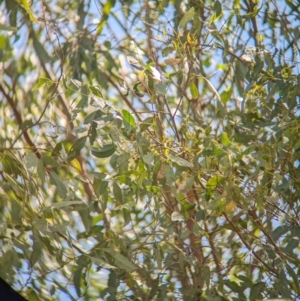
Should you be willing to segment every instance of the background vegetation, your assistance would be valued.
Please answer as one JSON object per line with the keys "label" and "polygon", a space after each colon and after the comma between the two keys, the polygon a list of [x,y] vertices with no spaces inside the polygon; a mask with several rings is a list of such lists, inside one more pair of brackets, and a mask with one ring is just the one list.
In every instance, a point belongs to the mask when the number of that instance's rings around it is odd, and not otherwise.
{"label": "background vegetation", "polygon": [[0,146],[0,275],[29,300],[224,300],[299,299],[300,181],[299,97],[300,91],[299,58],[299,1],[246,0],[240,1],[169,1],[31,0],[2,0],[0,6]]}

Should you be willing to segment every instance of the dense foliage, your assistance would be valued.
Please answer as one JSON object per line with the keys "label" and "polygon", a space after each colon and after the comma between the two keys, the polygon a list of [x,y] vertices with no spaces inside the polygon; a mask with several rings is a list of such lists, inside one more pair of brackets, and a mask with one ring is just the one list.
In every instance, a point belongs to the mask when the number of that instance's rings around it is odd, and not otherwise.
{"label": "dense foliage", "polygon": [[0,96],[0,275],[29,300],[216,300],[298,299],[300,294],[300,220],[300,124],[298,105],[300,90],[299,59],[299,2],[290,0],[197,1],[73,0],[2,0],[0,6]]}

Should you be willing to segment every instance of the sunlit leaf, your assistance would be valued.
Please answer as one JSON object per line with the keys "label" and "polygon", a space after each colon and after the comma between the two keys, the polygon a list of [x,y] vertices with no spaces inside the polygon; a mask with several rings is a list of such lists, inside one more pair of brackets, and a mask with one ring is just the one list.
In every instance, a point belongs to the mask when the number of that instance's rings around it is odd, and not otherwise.
{"label": "sunlit leaf", "polygon": [[179,28],[184,28],[187,24],[193,17],[195,12],[195,8],[193,7],[188,10],[180,21],[178,27]]}
{"label": "sunlit leaf", "polygon": [[198,89],[194,82],[192,81],[190,84],[190,90],[193,98],[196,99],[198,98]]}
{"label": "sunlit leaf", "polygon": [[98,37],[101,33],[103,29],[107,22],[107,21],[112,9],[115,5],[116,1],[114,0],[110,0],[106,1],[102,9],[102,17],[99,24],[97,28],[97,35]]}
{"label": "sunlit leaf", "polygon": [[215,176],[209,179],[206,185],[209,189],[214,189],[222,182],[223,178],[223,176],[218,176],[220,175],[216,176]]}
{"label": "sunlit leaf", "polygon": [[26,11],[29,16],[31,21],[33,22],[37,22],[37,18],[34,15],[31,9],[29,4],[31,3],[27,0],[16,0],[17,2],[21,4]]}
{"label": "sunlit leaf", "polygon": [[38,82],[32,89],[32,91],[36,90],[44,86],[45,85],[49,85],[56,84],[50,80],[51,79],[40,77],[42,78],[39,78]]}
{"label": "sunlit leaf", "polygon": [[231,90],[233,89],[228,89],[224,91],[220,94],[220,95],[222,102],[222,103],[226,104],[230,99],[233,91]]}
{"label": "sunlit leaf", "polygon": [[223,145],[226,146],[230,145],[231,142],[230,141],[226,132],[222,132],[221,136],[221,140]]}
{"label": "sunlit leaf", "polygon": [[8,154],[7,154],[1,158],[1,161],[5,172],[11,175],[13,175],[17,176],[17,175],[21,174],[21,166],[19,162],[12,156]]}
{"label": "sunlit leaf", "polygon": [[131,127],[135,127],[136,125],[134,117],[130,114],[131,113],[126,110],[124,108],[122,111],[123,119],[123,121],[127,122]]}

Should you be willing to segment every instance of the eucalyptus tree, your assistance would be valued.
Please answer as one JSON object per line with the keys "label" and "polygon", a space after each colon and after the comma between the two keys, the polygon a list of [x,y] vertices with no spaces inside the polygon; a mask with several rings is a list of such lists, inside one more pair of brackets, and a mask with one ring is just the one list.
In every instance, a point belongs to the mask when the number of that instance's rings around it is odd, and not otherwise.
{"label": "eucalyptus tree", "polygon": [[300,91],[299,58],[299,5],[294,1],[169,1],[31,0],[1,0],[0,45],[1,70],[0,89],[1,100],[0,158],[1,230],[0,275],[29,300],[230,300],[295,299],[300,296],[299,221],[300,155],[298,102]]}

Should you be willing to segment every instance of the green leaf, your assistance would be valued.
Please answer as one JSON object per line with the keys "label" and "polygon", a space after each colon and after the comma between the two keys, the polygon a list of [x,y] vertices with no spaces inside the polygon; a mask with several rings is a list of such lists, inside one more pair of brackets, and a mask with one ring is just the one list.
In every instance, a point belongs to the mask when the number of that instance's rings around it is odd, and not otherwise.
{"label": "green leaf", "polygon": [[155,83],[155,87],[156,93],[158,93],[164,95],[166,94],[168,86],[162,82],[157,82],[159,83]]}
{"label": "green leaf", "polygon": [[[154,298],[156,295],[158,291],[158,286],[160,281],[160,277],[158,275],[157,278],[152,280],[151,290],[150,291],[147,297],[147,301],[157,300],[159,300]],[[159,299],[162,300],[164,299]],[[159,251],[158,253],[160,253]]]}
{"label": "green leaf", "polygon": [[210,286],[211,274],[210,267],[206,265],[205,264],[202,268],[202,274],[207,288],[211,287]]}
{"label": "green leaf", "polygon": [[124,256],[118,252],[112,249],[106,248],[102,250],[106,252],[110,255],[115,259],[115,265],[122,269],[124,269],[127,271],[125,272],[131,273],[137,269],[137,267],[130,261]]}
{"label": "green leaf", "polygon": [[105,25],[106,24],[111,11],[114,6],[116,2],[115,0],[107,0],[104,5],[101,12],[102,12],[102,17],[100,22],[98,26],[96,35],[99,37]]}
{"label": "green leaf", "polygon": [[266,299],[266,301],[292,301],[292,299],[282,298],[278,299]]}
{"label": "green leaf", "polygon": [[230,141],[226,132],[222,132],[221,137],[222,144],[223,146],[227,146],[230,145],[231,142]]}
{"label": "green leaf", "polygon": [[176,178],[172,167],[170,165],[166,165],[164,168],[164,178],[165,178],[167,182],[170,187],[174,184]]}
{"label": "green leaf", "polygon": [[53,150],[52,151],[51,155],[52,159],[54,157],[60,156],[61,152],[64,150],[63,145],[63,143],[62,142],[58,142],[55,146]]}
{"label": "green leaf", "polygon": [[108,186],[108,181],[104,180],[105,181],[102,181],[99,187],[99,195],[103,195],[106,191]]}
{"label": "green leaf", "polygon": [[31,37],[33,41],[33,45],[35,50],[35,52],[39,59],[44,62],[49,62],[51,61],[51,57],[50,56],[46,50],[44,46],[36,36],[34,32],[35,31],[31,31]]}
{"label": "green leaf", "polygon": [[227,89],[220,94],[222,95],[220,95],[222,103],[225,104],[228,102],[231,97],[233,92],[232,88],[229,88],[227,91]]}
{"label": "green leaf", "polygon": [[132,202],[129,202],[123,205],[121,205],[115,208],[115,210],[118,210],[125,209],[129,210],[136,206],[136,202],[134,201],[130,201]]}
{"label": "green leaf", "polygon": [[0,30],[7,31],[11,31],[16,32],[17,30],[17,28],[12,26],[10,26],[3,24],[0,23]]}
{"label": "green leaf", "polygon": [[109,274],[108,280],[107,282],[109,294],[110,295],[109,297],[111,298],[107,298],[107,301],[112,301],[117,300],[117,289],[119,285],[120,282],[118,278],[119,278],[116,271],[115,273],[114,270],[111,270]]}
{"label": "green leaf", "polygon": [[164,57],[168,55],[174,51],[174,47],[168,46],[162,49],[162,56]]}
{"label": "green leaf", "polygon": [[98,119],[99,118],[103,116],[103,112],[101,110],[97,110],[91,113],[85,118],[83,123],[85,124],[89,124],[93,122],[93,121]]}
{"label": "green leaf", "polygon": [[299,247],[300,243],[299,239],[297,237],[296,239],[292,238],[285,247],[284,250],[285,252],[292,255],[294,250]]}
{"label": "green leaf", "polygon": [[149,117],[147,118],[141,122],[139,124],[140,129],[142,132],[146,130],[148,128],[153,124],[153,117]]}
{"label": "green leaf", "polygon": [[22,167],[21,166],[20,162],[18,161],[12,156],[8,154],[5,154],[5,155],[1,160],[3,167],[4,171],[8,174],[17,176],[21,174]]}
{"label": "green leaf", "polygon": [[149,153],[145,155],[142,157],[142,158],[145,163],[150,166],[153,164],[154,159],[154,155],[153,153]]}
{"label": "green leaf", "polygon": [[184,194],[189,192],[192,187],[194,183],[194,176],[190,176],[192,177],[189,177],[183,180],[181,184],[180,185],[179,189],[180,193],[183,193]]}
{"label": "green leaf", "polygon": [[119,185],[115,182],[113,182],[113,191],[114,197],[118,204],[122,204],[122,191]]}
{"label": "green leaf", "polygon": [[193,7],[189,9],[185,14],[179,23],[178,28],[178,29],[180,28],[184,28],[191,19],[193,18],[195,11],[194,7]]}
{"label": "green leaf", "polygon": [[276,192],[283,192],[289,189],[290,188],[290,184],[289,181],[288,181],[284,178],[282,178],[282,181],[283,183],[279,185],[274,187],[273,190]]}
{"label": "green leaf", "polygon": [[[294,288],[297,294],[300,295],[300,286],[297,274],[296,274],[295,270],[286,263],[286,266],[287,272],[294,282]],[[299,272],[299,268],[298,266],[298,270]]]}
{"label": "green leaf", "polygon": [[37,171],[38,175],[42,182],[43,181],[45,180],[45,170],[43,162],[40,158],[37,163]]}
{"label": "green leaf", "polygon": [[85,145],[87,139],[87,135],[76,140],[72,147],[71,148],[68,154],[68,156],[67,160],[70,161],[71,161],[76,157],[80,155],[81,150]]}
{"label": "green leaf", "polygon": [[252,288],[251,287],[250,295],[249,299],[252,301],[254,301],[258,299],[263,299],[262,293],[264,286],[265,288],[265,283],[263,282],[259,282],[255,284],[254,284]]}
{"label": "green leaf", "polygon": [[51,209],[55,209],[59,208],[68,207],[74,205],[80,205],[85,204],[81,201],[61,201],[63,202],[59,202],[52,205],[45,209],[46,210],[50,208]]}
{"label": "green leaf", "polygon": [[197,222],[202,221],[206,220],[205,219],[205,211],[201,209],[198,211],[197,210],[196,216],[196,220]]}
{"label": "green leaf", "polygon": [[75,91],[77,91],[79,87],[80,88],[84,86],[84,83],[76,79],[71,79],[70,82],[70,87],[68,87]]}
{"label": "green leaf", "polygon": [[198,98],[199,92],[198,94],[198,89],[194,82],[192,81],[190,84],[190,90],[193,98],[196,99]]}
{"label": "green leaf", "polygon": [[98,86],[88,86],[89,90],[93,93],[92,94],[96,96],[96,97],[103,98],[103,96]]}
{"label": "green leaf", "polygon": [[90,264],[91,260],[90,257],[89,257],[85,255],[80,255],[82,256],[77,257],[76,262],[78,266],[82,267],[86,267]]}
{"label": "green leaf", "polygon": [[55,172],[51,171],[49,175],[50,176],[50,180],[51,184],[55,185],[57,189],[57,191],[61,197],[65,197],[67,194],[67,190],[63,182]]}
{"label": "green leaf", "polygon": [[32,11],[31,10],[29,5],[30,1],[26,0],[16,0],[16,2],[20,3],[26,11],[29,16],[30,20],[33,22],[37,22],[37,20]]}
{"label": "green leaf", "polygon": [[214,4],[213,10],[215,11],[216,17],[220,16],[222,13],[222,7],[221,3],[217,0],[216,0]]}
{"label": "green leaf", "polygon": [[33,153],[29,153],[25,158],[26,166],[28,169],[32,168],[36,168],[37,166],[38,160],[37,156]]}
{"label": "green leaf", "polygon": [[48,230],[49,225],[46,219],[39,218],[35,218],[33,221],[33,225],[36,230],[44,232]]}
{"label": "green leaf", "polygon": [[92,261],[92,262],[101,267],[107,269],[116,269],[116,267],[112,265],[111,265],[99,258],[94,257],[90,257],[90,258]]}
{"label": "green leaf", "polygon": [[55,84],[54,82],[47,78],[42,77],[40,78],[39,79],[37,83],[32,89],[32,91],[36,90],[44,86],[45,85],[51,85]]}
{"label": "green leaf", "polygon": [[221,182],[223,179],[223,177],[218,175],[216,176],[215,176],[209,179],[206,186],[208,188],[211,190],[215,189]]}
{"label": "green leaf", "polygon": [[[279,274],[278,289],[283,298],[286,298],[291,299],[291,291],[289,286],[289,282],[286,273],[285,275],[285,270],[282,268]],[[299,247],[299,244],[298,245]]]}
{"label": "green leaf", "polygon": [[294,151],[297,151],[300,147],[300,140],[298,141],[297,142],[294,147]]}
{"label": "green leaf", "polygon": [[50,295],[53,296],[54,295],[56,291],[56,287],[53,285],[52,285],[49,292],[50,292]]}
{"label": "green leaf", "polygon": [[81,292],[80,288],[81,278],[83,268],[82,267],[78,267],[75,271],[74,273],[73,271],[73,280],[77,295],[79,296],[77,297],[81,297]]}
{"label": "green leaf", "polygon": [[127,110],[123,109],[122,111],[123,119],[129,126],[134,128],[136,125],[135,119],[134,118]]}
{"label": "green leaf", "polygon": [[140,92],[139,88],[137,87],[142,83],[140,82],[139,82],[135,84],[132,89],[133,89],[134,94],[138,97],[144,97],[145,94]]}
{"label": "green leaf", "polygon": [[180,166],[185,167],[193,168],[194,166],[194,164],[193,163],[186,160],[178,156],[173,155],[169,155],[169,159],[173,162]]}
{"label": "green leaf", "polygon": [[200,154],[203,156],[213,156],[220,157],[226,153],[221,149],[215,146],[214,147],[213,149],[206,149]]}
{"label": "green leaf", "polygon": [[120,143],[121,142],[120,135],[120,130],[115,127],[112,127],[109,132],[109,136],[111,137],[112,141],[112,142],[116,143]]}
{"label": "green leaf", "polygon": [[159,193],[161,191],[161,187],[157,186],[150,185],[145,187],[147,191],[152,193],[155,194]]}
{"label": "green leaf", "polygon": [[116,150],[116,145],[112,144],[109,144],[105,145],[100,149],[93,147],[92,148],[92,152],[91,150],[92,155],[98,158],[105,158],[109,157],[114,154],[114,153]]}
{"label": "green leaf", "polygon": [[285,226],[279,226],[274,230],[272,231],[271,236],[275,242],[276,241],[281,237],[281,236],[285,234],[289,231],[289,227]]}
{"label": "green leaf", "polygon": [[33,250],[31,254],[30,263],[31,263],[31,267],[33,267],[37,261],[38,261],[41,256],[42,252],[42,247],[40,242],[38,238],[36,236],[33,241]]}
{"label": "green leaf", "polygon": [[240,292],[242,289],[237,283],[229,280],[224,280],[224,284],[228,287],[234,292]]}
{"label": "green leaf", "polygon": [[34,126],[34,124],[31,118],[30,120],[26,120],[22,122],[19,126],[19,129],[23,131],[24,130],[30,129],[29,128]]}
{"label": "green leaf", "polygon": [[132,185],[132,181],[131,181],[130,177],[129,177],[125,175],[120,175],[122,176],[118,176],[117,179],[119,182],[127,185],[130,186]]}
{"label": "green leaf", "polygon": [[41,159],[44,165],[44,166],[49,165],[55,168],[58,168],[59,167],[59,163],[53,158],[47,156],[43,156]]}
{"label": "green leaf", "polygon": [[235,142],[241,143],[246,145],[247,144],[256,140],[257,138],[257,136],[255,135],[239,134],[234,134],[236,135],[232,135],[234,136],[232,137]]}

